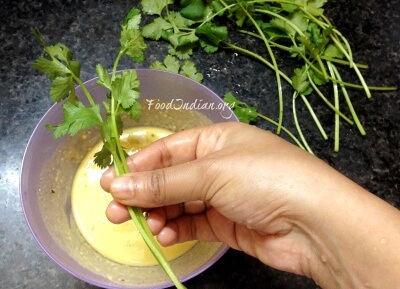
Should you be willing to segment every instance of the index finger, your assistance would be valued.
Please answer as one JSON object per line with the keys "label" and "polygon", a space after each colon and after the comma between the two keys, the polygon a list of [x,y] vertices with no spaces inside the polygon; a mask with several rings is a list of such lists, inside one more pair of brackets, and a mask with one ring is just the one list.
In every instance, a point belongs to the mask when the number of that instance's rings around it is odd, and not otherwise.
{"label": "index finger", "polygon": [[[231,130],[232,123],[221,123],[202,127],[198,127],[179,132],[156,141],[130,157],[127,160],[128,165],[131,172],[144,171],[148,171],[171,166],[192,161],[220,149],[224,146],[224,141],[226,132]],[[115,173],[114,169],[108,169],[103,175],[100,183],[104,190],[109,191],[110,182],[115,177]]]}

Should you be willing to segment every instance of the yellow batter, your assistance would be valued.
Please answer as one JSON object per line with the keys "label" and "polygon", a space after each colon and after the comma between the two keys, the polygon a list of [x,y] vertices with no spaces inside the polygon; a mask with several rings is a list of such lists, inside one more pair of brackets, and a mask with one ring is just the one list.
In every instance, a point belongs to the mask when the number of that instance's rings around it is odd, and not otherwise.
{"label": "yellow batter", "polygon": [[[112,199],[111,195],[103,191],[100,186],[99,181],[104,170],[100,169],[93,161],[93,155],[100,150],[102,144],[98,144],[87,155],[82,162],[75,176],[71,195],[73,216],[80,231],[89,244],[102,255],[116,262],[128,265],[142,266],[158,264],[149,250],[132,221],[117,225],[109,222],[105,215],[105,211],[107,206]],[[134,153],[156,140],[172,133],[167,130],[150,127],[140,127],[128,130],[121,136],[121,144],[130,154]],[[162,248],[167,259],[171,260],[180,256],[193,247],[196,241],[193,241],[168,247]]]}

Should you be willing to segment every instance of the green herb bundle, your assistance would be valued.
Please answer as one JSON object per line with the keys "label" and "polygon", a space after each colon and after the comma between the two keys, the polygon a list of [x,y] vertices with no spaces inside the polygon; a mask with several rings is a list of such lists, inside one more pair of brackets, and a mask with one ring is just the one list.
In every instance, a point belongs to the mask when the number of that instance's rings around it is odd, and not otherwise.
{"label": "green herb bundle", "polygon": [[[134,8],[129,13],[121,26],[120,49],[116,57],[113,68],[110,74],[100,63],[96,67],[98,78],[97,84],[108,90],[107,99],[102,105],[95,103],[89,92],[80,78],[80,63],[73,59],[73,55],[70,49],[64,45],[59,43],[51,46],[46,45],[42,36],[36,29],[32,31],[44,49],[44,56],[37,59],[34,63],[34,68],[47,75],[51,81],[50,97],[55,102],[63,102],[64,121],[56,125],[47,125],[47,129],[54,130],[54,138],[66,135],[74,136],[80,131],[95,126],[99,128],[103,144],[101,151],[95,154],[95,163],[102,168],[114,165],[117,176],[130,172],[125,159],[127,154],[122,147],[120,141],[123,126],[121,118],[121,114],[129,114],[133,119],[138,120],[141,114],[141,107],[138,101],[140,94],[140,84],[135,70],[130,70],[117,74],[118,64],[122,56],[127,55],[133,60],[139,62],[143,61],[146,46],[139,27],[141,20],[140,10]],[[128,207],[129,213],[145,242],[159,263],[178,289],[185,288],[172,271],[169,264],[149,228],[140,208],[134,207]],[[76,83],[82,88],[88,104],[76,96],[75,89]],[[106,113],[101,113],[102,109]]]}
{"label": "green herb bundle", "polygon": [[[299,97],[309,111],[323,138],[329,138],[309,100],[310,95],[317,95],[334,112],[334,151],[339,151],[339,133],[340,119],[352,125],[356,125],[361,134],[365,136],[365,131],[352,104],[349,94],[349,88],[364,90],[367,97],[371,97],[371,90],[394,90],[394,87],[372,87],[367,85],[359,69],[369,68],[365,65],[358,64],[354,61],[352,51],[348,41],[332,24],[324,14],[323,7],[328,0],[260,0],[256,1],[234,0],[180,0],[179,4],[173,5],[175,1],[169,0],[162,1],[142,0],[143,13],[154,16],[154,20],[143,28],[143,37],[153,40],[163,40],[169,43],[169,54],[180,59],[188,59],[199,46],[208,53],[214,53],[220,49],[228,49],[255,58],[275,73],[279,110],[276,121],[257,112],[256,108],[243,103],[230,93],[226,94],[225,101],[229,103],[241,121],[249,123],[260,117],[277,126],[277,134],[289,131],[283,126],[284,114],[284,99],[282,86],[284,81],[293,87],[293,95],[289,98],[292,108],[293,119],[300,141],[291,132],[289,136],[300,146],[312,152],[302,131],[296,112],[297,101]],[[228,41],[230,33],[238,33],[257,39],[265,49],[265,53],[261,54]],[[276,51],[285,51],[287,55],[298,59],[299,67],[295,68],[292,75],[285,74],[279,65],[276,56]],[[359,83],[350,83],[343,80],[337,66],[348,67],[358,77]],[[332,85],[333,100],[326,96],[320,86]],[[350,116],[346,116],[339,101],[340,91],[343,96]]]}

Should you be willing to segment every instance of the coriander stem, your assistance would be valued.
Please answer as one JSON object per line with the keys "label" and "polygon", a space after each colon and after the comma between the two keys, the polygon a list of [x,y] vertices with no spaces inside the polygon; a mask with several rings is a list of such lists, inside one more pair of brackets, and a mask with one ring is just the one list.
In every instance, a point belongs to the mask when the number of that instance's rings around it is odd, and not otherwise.
{"label": "coriander stem", "polygon": [[305,96],[302,94],[300,94],[300,95],[308,110],[314,121],[322,136],[326,141],[328,138],[328,137],[317,116],[314,111],[312,107]]}
{"label": "coriander stem", "polygon": [[283,120],[283,96],[281,79],[277,62],[269,43],[260,27],[251,15],[243,6],[239,1],[240,5],[253,24],[256,28],[259,34],[262,38],[269,54],[273,65],[276,76],[278,91],[279,113],[278,121],[277,134],[279,135],[281,131]]}
{"label": "coriander stem", "polygon": [[[252,57],[267,65],[270,68],[274,70],[275,70],[275,68],[272,63],[267,60],[261,56],[249,50],[235,45],[231,43],[226,42],[222,42],[222,47],[229,49],[231,49],[239,52]],[[290,84],[292,83],[290,78],[285,74],[282,71],[278,70],[279,74]],[[223,46],[226,45],[225,47]]]}
{"label": "coriander stem", "polygon": [[[363,136],[367,134],[366,133],[355,111],[349,96],[347,90],[345,86],[341,84],[339,84],[342,89],[342,92],[345,98],[347,104],[349,108],[350,112],[359,131]],[[341,78],[340,74],[337,69],[333,64],[331,64],[334,73],[339,80],[341,80]]]}
{"label": "coriander stem", "polygon": [[139,231],[148,247],[160,265],[164,270],[174,284],[178,289],[187,289],[179,280],[173,272],[171,268],[169,263],[164,256],[150,230],[144,217],[141,209],[136,207],[128,207],[128,211],[132,219]]}
{"label": "coriander stem", "polygon": [[[350,68],[353,68],[361,83],[362,88],[364,89],[367,97],[371,99],[371,94],[370,89],[366,83],[364,78],[361,73],[357,65],[354,63],[351,48],[347,40],[338,30],[334,29],[333,30],[335,34],[335,35],[330,35],[331,40],[335,43],[336,46],[346,57],[348,59]],[[324,29],[327,28],[323,26],[327,25],[328,27],[332,25],[331,24],[325,15],[321,15],[321,18],[325,21],[325,25],[322,24],[320,23],[324,23],[320,21],[313,15],[305,9],[304,8],[300,8],[307,16],[321,27]],[[345,44],[346,48],[345,49],[339,39],[337,39],[336,35],[339,36]]]}
{"label": "coriander stem", "polygon": [[296,104],[295,104],[298,93],[295,91],[293,95],[292,103],[293,117],[296,128],[301,139],[307,151],[313,154],[313,153],[306,140],[303,134],[298,121],[296,109]]}
{"label": "coriander stem", "polygon": [[[259,60],[265,64],[272,69],[274,69],[273,63],[272,64],[262,57],[250,51],[226,42],[224,43],[229,47],[224,47],[227,48],[232,49],[237,51],[248,55]],[[327,79],[331,81],[345,86],[354,88],[359,89],[366,89],[363,85],[356,84],[342,81],[343,80],[333,79],[328,74]],[[378,91],[392,91],[397,90],[397,87],[382,87],[368,86],[369,91],[375,90]],[[304,61],[318,73],[323,74],[323,72],[310,62],[304,55],[300,54]],[[350,65],[350,62],[341,60],[335,59],[330,60],[331,59],[324,57],[320,57],[323,59],[328,61],[337,62],[343,64]],[[354,69],[361,68],[368,68],[368,65],[357,64],[353,62],[352,64]],[[281,71],[280,73],[281,76],[291,84],[291,81],[287,79]],[[244,33],[257,37],[259,37],[250,32],[241,31]],[[295,42],[292,43],[296,46]],[[359,72],[360,76],[362,74]]]}
{"label": "coriander stem", "polygon": [[112,80],[114,80],[116,76],[116,73],[119,62],[122,56],[124,55],[125,51],[124,49],[121,49],[118,54],[114,62],[114,63],[112,71]]}
{"label": "coriander stem", "polygon": [[[128,206],[128,211],[130,216],[138,230],[143,239],[157,261],[178,289],[186,289],[186,287],[181,283],[172,270],[169,263],[160,248],[151,232],[145,219],[142,212],[141,208]],[[117,153],[117,155],[113,154],[116,171],[117,176],[130,172],[128,168],[124,154]],[[118,138],[117,143],[120,143]]]}
{"label": "coriander stem", "polygon": [[[294,51],[293,50],[292,48],[275,42],[270,39],[269,42],[271,46],[271,47],[275,47],[279,49],[290,53]],[[324,60],[329,60],[329,61],[349,66],[350,62],[348,61],[335,58],[328,57],[320,54],[320,58]],[[261,37],[257,34],[253,32],[241,29],[238,30],[238,32],[249,35],[253,37],[261,39]],[[364,69],[368,69],[369,67],[368,65],[359,63],[352,63],[359,68]]]}
{"label": "coriander stem", "polygon": [[[128,173],[129,169],[126,162],[125,153],[122,147],[119,139],[119,135],[117,126],[116,117],[118,109],[115,98],[111,96],[111,118],[112,136],[115,138],[117,153],[118,154],[117,159],[120,160],[120,164],[123,170],[123,173]],[[121,58],[124,54],[126,50],[121,48],[114,62],[113,68],[112,71],[112,80],[114,80],[116,76],[116,73],[119,62]]]}
{"label": "coriander stem", "polygon": [[338,45],[338,49],[342,51],[349,61],[351,68],[354,63],[350,46],[347,40],[337,29],[333,28],[333,27],[329,20],[325,15],[321,14],[320,17],[325,21],[321,21],[317,18],[305,8],[299,6],[301,11],[310,18],[311,22],[312,21],[319,26],[324,30],[330,27],[332,27],[332,31],[341,38],[348,50],[344,49],[339,40],[338,40],[333,36],[331,34],[330,38]]}
{"label": "coriander stem", "polygon": [[[328,57],[323,55],[321,55],[321,59],[332,62],[344,65],[350,65],[350,62],[348,61],[343,60],[335,58]],[[357,63],[353,63],[353,65],[357,66],[359,68],[364,69],[368,69],[369,67],[368,65],[364,64]]]}
{"label": "coriander stem", "polygon": [[367,98],[371,98],[372,96],[370,90],[370,89],[366,83],[365,80],[357,66],[353,65],[353,69],[354,69],[365,91]]}
{"label": "coriander stem", "polygon": [[371,94],[370,89],[366,83],[364,78],[361,73],[359,69],[355,64],[352,57],[351,50],[351,49],[346,39],[340,34],[339,36],[345,41],[346,47],[347,47],[349,51],[347,51],[336,37],[332,36],[331,34],[331,38],[339,49],[340,50],[342,51],[347,58],[350,64],[350,68],[353,68],[361,83],[361,85],[364,90],[366,94],[367,98],[371,98]]}
{"label": "coriander stem", "polygon": [[[173,272],[170,265],[160,248],[151,232],[140,208],[127,206],[131,218],[135,224],[146,244],[160,265],[178,289],[186,289],[186,287],[181,284],[179,280]],[[118,130],[117,131],[114,109],[112,109],[112,134],[116,141],[116,147],[117,151],[113,155],[114,162],[117,176],[124,174],[129,172],[129,168],[127,165],[125,154],[123,150],[119,139]],[[112,97],[112,108],[115,102]]]}
{"label": "coriander stem", "polygon": [[[352,125],[355,123],[345,115],[339,110],[337,110],[335,106],[327,99],[314,82],[308,71],[307,70],[308,79],[310,83],[314,90],[328,106],[330,108],[347,122]],[[344,84],[343,87],[345,87]]]}
{"label": "coriander stem", "polygon": [[[186,287],[181,283],[172,270],[169,263],[160,248],[151,232],[140,208],[128,206],[128,211],[140,234],[148,247],[162,268],[178,289],[186,289]],[[113,157],[117,175],[125,174],[129,172],[129,168],[127,164],[126,157],[120,141],[116,118],[118,114],[118,106],[114,97],[111,97],[111,109],[110,107],[111,115],[111,131],[112,136],[115,140],[116,151],[113,153]],[[125,49],[121,49],[118,54],[113,65],[112,76],[112,80],[115,80],[118,64],[121,58],[125,53]]]}
{"label": "coriander stem", "polygon": [[[339,115],[337,114],[335,114],[334,118],[335,122],[334,137],[334,151],[337,152],[339,151],[339,146],[340,130],[340,126]],[[335,83],[333,83],[334,99],[334,104],[336,109],[339,110],[339,100],[338,85]],[[332,78],[335,78],[335,74],[332,67],[332,65],[329,61],[327,62],[329,71]]]}
{"label": "coriander stem", "polygon": [[[298,54],[300,55],[307,65],[308,65],[317,73],[323,75],[325,81],[326,80],[331,80],[327,74],[325,68],[325,67],[322,62],[320,57],[317,57],[317,60],[322,70],[318,69],[306,56],[305,54],[299,52]],[[295,47],[299,49],[295,40],[292,36],[291,38],[292,42]]]}
{"label": "coriander stem", "polygon": [[[282,127],[282,131],[283,131],[297,144],[300,148],[305,149],[305,148],[302,144],[288,129],[283,126]],[[279,125],[279,123],[264,115],[259,113],[257,113],[257,116],[274,125],[277,126]]]}
{"label": "coriander stem", "polygon": [[85,95],[89,103],[92,107],[96,105],[90,93],[84,84],[79,77],[75,76],[72,72],[72,76],[73,78],[78,84],[81,88]]}

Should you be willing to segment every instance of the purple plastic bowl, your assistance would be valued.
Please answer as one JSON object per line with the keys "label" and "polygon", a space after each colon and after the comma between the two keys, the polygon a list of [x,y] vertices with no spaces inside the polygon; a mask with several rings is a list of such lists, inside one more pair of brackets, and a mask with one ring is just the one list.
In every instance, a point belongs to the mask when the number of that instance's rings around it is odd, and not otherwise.
{"label": "purple plastic bowl", "polygon": [[[20,190],[22,205],[27,222],[35,238],[44,251],[61,267],[74,276],[88,283],[105,288],[165,288],[173,285],[159,266],[142,267],[128,266],[113,263],[96,252],[87,244],[77,230],[71,213],[70,200],[70,186],[74,174],[64,172],[59,163],[67,167],[71,171],[79,165],[79,158],[72,163],[60,155],[59,151],[70,144],[75,145],[75,150],[79,149],[86,142],[75,141],[70,137],[65,137],[54,140],[52,132],[45,129],[45,124],[56,124],[62,121],[62,108],[60,104],[55,104],[50,108],[37,125],[27,145],[22,164],[20,180]],[[148,105],[152,99],[155,106],[159,99],[169,104],[171,112],[180,107],[185,109],[194,108],[213,122],[238,121],[230,108],[226,106],[221,98],[204,86],[188,78],[168,72],[146,69],[137,69],[138,77],[141,82],[141,97]],[[200,242],[187,253],[171,262],[172,268],[182,281],[192,278],[205,270],[217,261],[229,249],[226,245],[219,243],[212,243]],[[97,102],[101,102],[105,97],[105,89],[96,84],[96,78],[84,83]],[[162,118],[144,125],[161,126]],[[66,185],[61,187],[56,183],[56,179],[62,179]],[[77,94],[83,96],[82,90],[78,87]],[[50,167],[53,163],[57,167]],[[176,130],[185,129],[177,127]]]}

